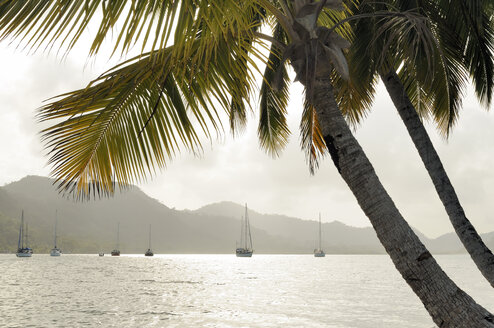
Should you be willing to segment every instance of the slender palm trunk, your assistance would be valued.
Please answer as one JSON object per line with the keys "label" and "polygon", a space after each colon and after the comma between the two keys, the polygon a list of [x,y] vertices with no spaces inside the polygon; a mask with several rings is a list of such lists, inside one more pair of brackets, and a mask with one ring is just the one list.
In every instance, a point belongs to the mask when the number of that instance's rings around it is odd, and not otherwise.
{"label": "slender palm trunk", "polygon": [[317,79],[314,84],[312,103],[316,110],[323,135],[335,166],[355,196],[360,206],[368,217],[385,249],[390,256],[395,266],[402,276],[420,299],[436,324],[440,327],[494,327],[494,317],[454,283],[443,271],[403,218],[380,182],[371,164],[347,125],[336,103],[330,81],[326,79]]}
{"label": "slender palm trunk", "polygon": [[447,175],[439,157],[420,119],[395,71],[392,71],[385,75],[380,75],[393,102],[399,113],[426,168],[438,194],[446,210],[452,224],[458,236],[480,271],[494,288],[494,256],[491,251],[485,244],[473,226],[467,218],[454,189]]}

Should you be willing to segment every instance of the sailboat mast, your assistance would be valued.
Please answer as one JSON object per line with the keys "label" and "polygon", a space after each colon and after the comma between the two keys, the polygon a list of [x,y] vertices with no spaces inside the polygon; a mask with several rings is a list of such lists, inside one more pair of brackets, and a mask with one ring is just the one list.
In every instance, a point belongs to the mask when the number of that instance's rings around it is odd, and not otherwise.
{"label": "sailboat mast", "polygon": [[151,249],[151,223],[149,226],[149,247],[147,248]]}
{"label": "sailboat mast", "polygon": [[[248,216],[248,213],[247,204],[245,204],[245,208],[246,232],[246,241],[247,239],[247,234],[248,232],[249,242],[248,248],[246,244],[246,247],[247,249],[251,249],[252,247],[252,241],[250,229],[250,224]],[[247,240],[246,243],[247,245]]]}
{"label": "sailboat mast", "polygon": [[244,216],[241,216],[241,225],[240,246],[241,248],[245,248],[244,245],[245,247],[244,230],[245,230],[244,227]]}
{"label": "sailboat mast", "polygon": [[56,218],[54,232],[54,248],[57,248],[57,226],[58,216],[58,212],[56,209]]}
{"label": "sailboat mast", "polygon": [[248,249],[248,242],[247,238],[248,234],[248,224],[247,219],[248,221],[247,212],[247,204],[245,204],[246,210],[245,209],[244,222],[244,237],[245,243],[244,248],[247,249]]}
{"label": "sailboat mast", "polygon": [[116,248],[118,251],[119,247],[119,221],[117,224],[117,246]]}
{"label": "sailboat mast", "polygon": [[[28,225],[26,222],[25,231],[26,229],[25,236],[25,242],[27,248],[28,246]],[[23,247],[24,249],[24,244]]]}
{"label": "sailboat mast", "polygon": [[319,212],[319,250],[323,249],[321,247],[321,215]]}
{"label": "sailboat mast", "polygon": [[[247,234],[248,234],[247,229],[247,219],[248,221],[247,214],[247,210],[245,211],[244,220],[244,229],[243,227],[244,235],[244,243],[243,247],[244,249],[248,249],[248,245]],[[244,205],[247,206],[247,204]]]}
{"label": "sailboat mast", "polygon": [[23,226],[24,222],[23,211],[22,209],[21,220],[20,228],[19,232],[18,249],[20,249],[22,245],[22,249],[23,247]]}

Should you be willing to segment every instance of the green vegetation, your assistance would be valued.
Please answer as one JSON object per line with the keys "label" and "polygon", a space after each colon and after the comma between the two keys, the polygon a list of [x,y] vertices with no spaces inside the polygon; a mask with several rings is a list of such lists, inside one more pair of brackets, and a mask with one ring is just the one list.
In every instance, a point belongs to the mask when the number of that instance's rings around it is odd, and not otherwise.
{"label": "green vegetation", "polygon": [[0,253],[9,253],[17,251],[18,236],[19,226],[19,222],[0,213]]}
{"label": "green vegetation", "polygon": [[[13,219],[0,213],[0,253],[15,253],[17,249],[19,226],[19,219]],[[97,253],[105,249],[109,249],[113,246],[109,243],[99,243],[92,240],[85,240],[82,238],[72,237],[60,237],[58,243],[64,253]],[[49,253],[53,246],[53,235],[48,234],[43,229],[39,229],[37,224],[31,224],[29,227],[29,246],[37,253]]]}

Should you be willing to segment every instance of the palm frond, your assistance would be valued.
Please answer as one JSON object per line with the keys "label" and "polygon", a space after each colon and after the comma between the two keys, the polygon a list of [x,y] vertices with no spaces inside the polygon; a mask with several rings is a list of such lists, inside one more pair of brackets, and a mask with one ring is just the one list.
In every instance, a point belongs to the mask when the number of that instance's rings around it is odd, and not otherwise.
{"label": "palm frond", "polygon": [[[281,50],[274,44],[272,44],[268,61],[264,72],[262,85],[260,91],[260,115],[258,129],[259,140],[261,147],[267,151],[271,156],[277,156],[281,150],[285,147],[288,142],[290,132],[288,127],[286,118],[287,112],[286,110],[289,97],[289,79],[285,64],[282,60],[282,55]],[[274,30],[274,38],[282,43],[287,43],[287,36],[280,25],[277,25]]]}
{"label": "palm frond", "polygon": [[[434,110],[434,100],[432,95],[429,91],[428,93],[427,90],[421,82],[423,82],[419,77],[416,70],[414,66],[404,64],[401,68],[398,73],[399,78],[402,84],[407,95],[421,119],[428,119]],[[450,108],[447,105],[446,108]],[[448,98],[445,99],[448,101]]]}
{"label": "palm frond", "polygon": [[300,125],[301,137],[301,148],[305,153],[311,174],[314,174],[315,170],[319,167],[319,161],[327,152],[327,148],[324,140],[315,109],[307,99],[304,101],[304,109]]}
{"label": "palm frond", "polygon": [[[0,40],[9,38],[30,49],[36,50],[40,48],[47,49],[55,48],[70,51],[81,38],[84,32],[88,32],[93,40],[88,54],[95,55],[101,50],[102,43],[115,33],[116,37],[113,42],[113,53],[125,53],[138,44],[141,54],[150,52],[152,56],[160,56],[173,37],[176,50],[188,40],[194,39],[203,24],[224,34],[242,28],[242,24],[248,24],[247,18],[243,16],[245,8],[255,7],[255,1],[220,0],[216,1],[196,0],[173,1],[169,0],[144,0],[136,1],[114,0],[110,1],[100,0],[61,0],[57,1],[45,0],[0,0]],[[97,26],[96,32],[88,31],[88,26]]]}
{"label": "palm frond", "polygon": [[494,89],[494,31],[492,7],[489,7],[489,1],[475,0],[463,2],[464,1],[439,0],[437,5],[431,13],[438,22],[439,33],[444,34],[454,34],[454,40],[451,38],[445,38],[451,48],[460,47],[460,52],[455,54],[458,59],[461,59],[460,63],[467,69],[470,74],[475,87],[476,94],[482,103],[487,106],[491,103]]}
{"label": "palm frond", "polygon": [[202,65],[211,61],[214,61],[216,56],[220,55],[218,52],[218,45],[223,40],[237,40],[236,45],[238,45],[238,54],[244,49],[253,50],[250,40],[253,38],[252,34],[260,24],[260,19],[256,16],[263,15],[262,9],[255,5],[255,1],[218,0],[213,2],[207,1],[201,1],[196,5],[185,8],[184,12],[180,13],[181,17],[176,28],[179,32],[175,33],[173,58],[179,67],[186,67],[182,64],[187,62],[187,65],[193,66],[197,64]]}
{"label": "palm frond", "polygon": [[[359,36],[353,40],[350,56],[357,53],[357,57],[352,56],[352,67],[357,69],[361,76],[370,78],[370,71],[374,70],[384,74],[391,70],[399,70],[399,75],[407,93],[420,116],[426,118],[432,115],[440,130],[446,137],[457,118],[467,77],[463,62],[464,43],[459,41],[458,31],[444,23],[446,13],[442,12],[435,2],[419,2],[412,0],[400,0],[395,2],[383,3],[362,3],[361,7],[356,8],[358,14],[365,14],[374,12],[375,16],[363,19],[354,24],[354,33]],[[370,85],[370,79],[366,82]]]}
{"label": "palm frond", "polygon": [[[457,57],[448,54],[449,49],[444,46],[444,42],[440,42],[436,51],[437,55],[432,56],[434,62],[432,74],[427,74],[423,73],[425,69],[430,69],[427,64],[419,61],[411,62],[405,62],[403,72],[401,72],[400,77],[404,82],[407,78],[413,80],[412,84],[417,86],[407,91],[419,114],[423,117],[428,117],[429,115],[433,117],[439,131],[446,137],[457,120],[468,78],[468,73]],[[408,77],[404,76],[408,71]]]}
{"label": "palm frond", "polygon": [[[332,83],[335,88],[335,97],[340,108],[347,121],[355,128],[366,116],[372,105],[378,76],[375,58],[381,57],[382,49],[373,38],[376,28],[375,21],[377,17],[365,17],[363,18],[346,24],[343,29],[346,38],[350,41],[351,45],[346,54],[346,57],[349,63],[349,74],[350,78],[347,80],[343,79],[337,74],[332,74]],[[360,7],[358,2],[353,2],[349,4],[349,13],[356,15],[366,15],[370,13],[369,8],[364,6]]]}
{"label": "palm frond", "polygon": [[342,78],[339,74],[331,74],[332,83],[335,89],[335,97],[339,107],[348,123],[355,128],[364,120],[372,106],[376,91],[376,87],[378,80],[377,75],[364,65],[356,65],[357,60],[350,59],[349,62],[353,64],[349,66],[350,70],[350,79],[346,80]]}
{"label": "palm frond", "polygon": [[[193,151],[200,149],[199,138],[191,120],[190,116],[206,125],[205,120],[186,107],[183,100],[183,85],[177,80],[170,68],[164,65],[152,66],[147,58],[139,60],[135,59],[108,72],[94,81],[86,88],[61,95],[58,99],[40,109],[39,117],[41,121],[52,120],[60,121],[42,132],[46,147],[50,150],[50,162],[53,166],[52,173],[57,179],[61,188],[74,192],[80,197],[114,193],[115,181],[122,187],[133,181],[144,179],[147,173],[155,171],[156,166],[163,166],[181,147]],[[148,121],[149,116],[153,116],[152,120]]]}
{"label": "palm frond", "polygon": [[[430,30],[432,34],[431,40],[435,40],[434,51],[432,55],[423,53],[414,58],[406,58],[410,67],[409,72],[413,69],[415,74],[410,74],[407,78],[414,78],[417,86],[408,90],[416,95],[410,95],[413,100],[428,99],[421,103],[415,103],[417,109],[424,115],[424,109],[432,114],[440,132],[447,137],[457,118],[469,73],[473,78],[478,97],[487,104],[491,101],[489,96],[492,92],[492,74],[493,56],[488,49],[492,46],[492,37],[488,40],[482,38],[491,33],[488,28],[480,28],[487,21],[482,12],[481,1],[470,1],[467,5],[461,2],[447,0],[422,2],[419,6],[410,1],[402,0],[399,5],[411,6],[419,9],[428,17]],[[467,15],[474,15],[477,20],[469,20]],[[432,66],[423,57],[429,56],[428,60],[433,62]],[[419,91],[424,95],[418,97]],[[425,92],[430,93],[426,97]],[[471,10],[466,10],[467,6]]]}
{"label": "palm frond", "polygon": [[235,79],[240,79],[242,80],[233,82],[231,87],[235,89],[232,93],[232,99],[230,109],[230,129],[233,135],[241,131],[245,128],[247,120],[247,106],[251,110],[248,95],[249,89],[253,89],[253,86],[248,84],[255,79],[253,76],[249,76],[249,70],[248,66],[251,59],[249,58],[252,52],[258,56],[262,56],[253,46],[254,38],[255,34],[259,29],[265,18],[265,11],[256,9],[255,11],[251,6],[252,11],[249,16],[252,17],[251,30],[245,32],[246,35],[241,44],[247,43],[249,47],[241,47],[235,51],[233,55],[236,59],[235,65],[230,65],[239,71],[235,75]]}
{"label": "palm frond", "polygon": [[[232,40],[220,39],[215,48],[217,55],[206,63],[185,64],[185,68],[177,66],[173,59],[173,47],[167,48],[168,56],[161,61],[149,54],[135,58],[119,65],[94,81],[86,88],[63,95],[40,110],[40,120],[63,120],[43,131],[46,146],[50,151],[50,162],[53,166],[52,175],[56,177],[62,189],[74,192],[80,197],[91,196],[90,192],[104,195],[113,194],[116,183],[122,186],[145,178],[166,164],[181,149],[195,152],[201,149],[198,133],[198,128],[209,138],[211,126],[218,133],[223,132],[217,109],[222,108],[227,114],[231,113],[231,94],[241,88],[249,92],[251,88],[250,78],[239,79],[237,75],[247,73],[242,69],[238,70],[232,62],[231,52],[246,44]],[[246,76],[253,76],[249,70]],[[239,81],[247,85],[238,85]]]}
{"label": "palm frond", "polygon": [[1,4],[0,17],[0,38],[4,39],[8,37],[19,40],[21,44],[35,50],[44,45],[44,49],[55,47],[70,51],[91,24],[99,25],[97,30],[93,37],[90,54],[96,54],[109,33],[117,27],[117,23],[123,23],[113,48],[115,52],[120,45],[123,53],[132,46],[142,37],[146,45],[150,35],[154,34],[153,47],[164,48],[167,38],[170,34],[175,13],[177,9],[177,2],[171,1],[135,1],[129,2],[122,0],[109,1],[97,0],[78,0],[44,1],[30,0],[19,1],[3,0]]}

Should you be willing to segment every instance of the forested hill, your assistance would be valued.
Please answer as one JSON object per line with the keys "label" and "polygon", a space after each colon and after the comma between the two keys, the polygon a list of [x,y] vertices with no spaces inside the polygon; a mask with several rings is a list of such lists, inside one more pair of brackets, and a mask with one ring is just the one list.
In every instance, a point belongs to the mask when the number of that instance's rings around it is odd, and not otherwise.
{"label": "forested hill", "polygon": [[[30,243],[36,253],[48,252],[52,246],[55,211],[58,211],[58,223],[59,246],[67,253],[96,253],[100,251],[108,252],[115,247],[117,222],[120,222],[120,248],[123,253],[142,253],[147,249],[149,224],[152,224],[152,246],[155,253],[233,253],[240,233],[240,219],[244,211],[243,205],[227,202],[211,204],[194,211],[180,211],[170,208],[136,188],[118,194],[112,198],[86,202],[77,202],[61,197],[47,177],[29,176],[0,188],[0,252],[14,252],[16,248],[21,211],[24,210],[25,219],[29,224]],[[279,215],[262,214],[249,210],[255,253],[311,253],[316,244],[317,230],[317,222]],[[343,254],[362,253],[384,253],[372,229],[351,227],[337,221],[323,224],[323,246],[327,253],[339,253]],[[419,234],[433,252],[450,253],[462,252],[462,247],[453,235],[446,235],[434,240],[430,240]],[[484,237],[492,247],[494,240],[494,233]]]}

